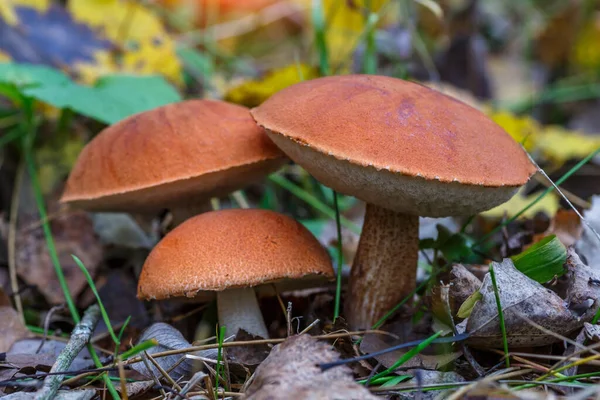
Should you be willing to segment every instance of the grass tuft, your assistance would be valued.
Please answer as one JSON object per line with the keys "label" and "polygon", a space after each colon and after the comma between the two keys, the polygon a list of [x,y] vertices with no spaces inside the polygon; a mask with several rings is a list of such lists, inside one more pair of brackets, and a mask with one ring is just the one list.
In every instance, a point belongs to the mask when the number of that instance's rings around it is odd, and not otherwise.
{"label": "grass tuft", "polygon": [[509,368],[510,366],[510,360],[508,348],[507,335],[505,323],[501,302],[497,285],[495,271],[494,267],[491,264],[489,270],[495,297],[498,313],[503,342],[503,348],[504,350],[506,367]]}

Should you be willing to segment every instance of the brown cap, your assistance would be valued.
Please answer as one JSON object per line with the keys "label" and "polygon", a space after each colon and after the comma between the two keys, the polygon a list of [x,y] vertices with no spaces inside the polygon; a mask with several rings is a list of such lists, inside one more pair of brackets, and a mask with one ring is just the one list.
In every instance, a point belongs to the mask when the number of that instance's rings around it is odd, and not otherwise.
{"label": "brown cap", "polygon": [[457,100],[421,85],[390,77],[367,75],[347,75],[320,78],[293,85],[275,94],[251,112],[257,123],[267,129],[268,134],[281,149],[323,183],[343,193],[356,196],[370,203],[397,211],[427,216],[459,215],[476,213],[502,203],[512,196],[517,188],[527,182],[535,169],[522,148],[499,126],[481,112]]}
{"label": "brown cap", "polygon": [[222,101],[206,100],[189,100],[164,106],[132,116],[107,128],[90,141],[81,153],[69,177],[61,201],[89,210],[120,211],[153,211],[182,203],[189,199],[200,200],[210,197],[224,195],[241,188],[277,169],[286,161],[285,156],[271,141],[264,132],[252,119],[247,108]]}
{"label": "brown cap", "polygon": [[285,279],[313,278],[317,275],[333,278],[334,274],[329,255],[314,236],[302,225],[293,219],[277,212],[255,209],[230,209],[203,213],[186,221],[167,234],[152,251],[143,266],[138,285],[138,297],[142,299],[162,299],[174,296],[184,296],[193,297],[197,291],[211,290],[218,291],[236,287],[248,287]]}

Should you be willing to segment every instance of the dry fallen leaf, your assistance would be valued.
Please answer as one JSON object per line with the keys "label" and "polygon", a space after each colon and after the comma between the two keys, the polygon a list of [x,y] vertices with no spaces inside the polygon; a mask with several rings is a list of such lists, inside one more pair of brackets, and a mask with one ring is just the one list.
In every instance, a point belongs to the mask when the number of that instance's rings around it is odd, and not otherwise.
{"label": "dry fallen leaf", "polygon": [[450,280],[449,297],[451,309],[454,317],[465,300],[481,287],[481,281],[473,274],[462,265],[457,264],[452,267],[450,274]]}
{"label": "dry fallen leaf", "polygon": [[[190,343],[186,341],[182,334],[172,326],[165,323],[155,323],[144,331],[138,340],[137,344],[141,343],[148,340],[155,339],[159,344],[146,351],[150,355],[160,352],[171,350],[177,350],[191,347]],[[169,374],[175,381],[181,378],[188,378],[193,375],[195,366],[194,360],[187,358],[185,354],[179,354],[157,358],[156,361],[165,371],[170,371]],[[151,365],[151,373],[142,362],[131,364],[131,368],[143,375],[150,378],[154,376],[159,378],[162,376],[159,370],[148,360],[149,365]],[[217,349],[213,350],[206,350],[192,354],[216,360],[217,356]]]}
{"label": "dry fallen leaf", "polygon": [[[526,318],[558,335],[566,335],[582,326],[586,319],[590,319],[594,313],[594,308],[588,308],[584,316],[580,316],[571,306],[587,302],[592,294],[584,277],[590,278],[589,269],[577,268],[572,269],[574,276],[566,302],[551,290],[530,279],[516,269],[510,259],[506,259],[501,263],[493,263],[506,327],[508,344],[513,347],[540,346],[559,341],[559,337],[540,330],[528,323]],[[481,289],[482,298],[476,304],[469,318],[457,326],[461,329],[466,328],[466,332],[471,335],[468,340],[469,344],[476,347],[500,347],[503,343],[494,291],[489,273],[484,279]]]}
{"label": "dry fallen leaf", "polygon": [[[584,226],[582,235],[575,245],[575,248],[586,264],[593,269],[600,269],[600,240],[588,226]],[[588,210],[584,211],[583,215],[588,224],[597,231],[600,231],[600,195],[596,195],[591,198],[592,207]]]}
{"label": "dry fallen leaf", "polygon": [[[102,260],[102,245],[94,232],[91,220],[87,214],[81,211],[73,211],[57,215],[50,222],[52,232],[56,249],[71,295],[76,296],[82,291],[87,284],[85,277],[74,261],[71,255],[79,257],[89,272],[93,277]],[[50,304],[55,305],[65,302],[63,293],[53,267],[42,228],[37,215],[26,214],[19,217],[19,231],[16,242],[17,252],[16,262],[18,275],[27,283],[36,286]]]}
{"label": "dry fallen leaf", "polygon": [[18,313],[13,308],[5,306],[1,306],[0,309],[0,353],[8,351],[15,342],[23,338],[30,336],[30,332],[29,331],[20,320]]}
{"label": "dry fallen leaf", "polygon": [[545,232],[535,235],[532,242],[535,243],[547,236],[554,234],[560,240],[562,244],[568,247],[573,245],[580,239],[583,232],[583,226],[577,213],[573,210],[559,209],[552,219],[548,228]]}
{"label": "dry fallen leaf", "polygon": [[297,398],[310,400],[343,399],[378,399],[365,388],[354,381],[350,368],[344,365],[322,371],[317,365],[339,360],[339,354],[333,350],[329,344],[320,341],[308,335],[300,335],[288,338],[285,342],[275,346],[267,358],[256,370],[254,379],[245,392],[244,399],[249,400],[271,400]]}

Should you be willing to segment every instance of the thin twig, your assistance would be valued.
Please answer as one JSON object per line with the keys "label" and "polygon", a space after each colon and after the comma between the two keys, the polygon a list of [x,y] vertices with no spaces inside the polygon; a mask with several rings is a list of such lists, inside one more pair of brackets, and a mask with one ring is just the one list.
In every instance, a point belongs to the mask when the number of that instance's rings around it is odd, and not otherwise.
{"label": "thin twig", "polygon": [[292,312],[292,302],[288,302],[288,305],[286,311],[287,332],[287,334],[288,338],[289,337],[293,335],[292,322],[292,316],[291,318]]}
{"label": "thin twig", "polygon": [[[390,335],[389,332],[378,330],[367,330],[363,331],[358,331],[312,336],[316,339],[321,339],[325,340],[336,339],[351,336],[362,336],[370,333],[386,335]],[[161,352],[154,353],[152,357],[156,358],[179,354],[195,352],[210,349],[215,349],[219,347],[219,344],[210,344],[208,345],[194,346],[192,347]],[[284,342],[285,338],[276,339],[266,339],[245,341],[227,342],[221,344],[222,348],[229,347],[268,344],[276,344]],[[124,362],[125,365],[136,363],[141,361],[141,357],[135,357]]]}
{"label": "thin twig", "polygon": [[[50,372],[59,372],[68,370],[68,369],[75,358],[90,340],[93,332],[100,318],[100,309],[98,305],[94,304],[87,309],[82,319],[75,327],[72,333],[69,341],[65,347],[59,355]],[[44,379],[44,386],[36,393],[35,398],[38,400],[43,399],[45,400],[54,398],[65,375],[53,375]]]}
{"label": "thin twig", "polygon": [[38,354],[41,350],[47,339],[50,321],[54,313],[65,309],[65,306],[66,305],[63,304],[52,307],[47,314],[44,320],[44,332],[42,338],[38,347],[35,353],[36,354]]}
{"label": "thin twig", "polygon": [[8,264],[11,287],[16,310],[22,323],[25,324],[25,320],[18,282],[16,267],[16,247],[17,225],[20,194],[24,175],[25,165],[23,158],[22,157],[17,168],[11,202],[8,233]]}
{"label": "thin twig", "polygon": [[148,358],[150,362],[154,365],[164,378],[174,387],[180,392],[181,388],[171,377],[150,354],[146,351],[145,354]]}

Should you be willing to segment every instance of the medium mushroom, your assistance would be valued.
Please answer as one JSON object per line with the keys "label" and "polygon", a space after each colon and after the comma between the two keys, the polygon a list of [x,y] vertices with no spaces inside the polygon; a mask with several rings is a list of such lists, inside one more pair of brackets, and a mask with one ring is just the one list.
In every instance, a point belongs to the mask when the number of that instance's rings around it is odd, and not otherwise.
{"label": "medium mushroom", "polygon": [[256,336],[267,338],[268,334],[253,287],[285,280],[333,278],[334,274],[329,255],[314,236],[301,224],[289,217],[273,211],[254,209],[228,209],[200,214],[186,221],[167,234],[154,248],[143,266],[138,285],[138,298],[148,300],[182,296],[193,297],[200,291],[217,291],[217,303],[219,323],[227,328],[228,335],[237,333],[240,328]]}
{"label": "medium mushroom", "polygon": [[222,101],[210,100],[189,100],[164,106],[134,115],[106,128],[87,144],[79,156],[68,179],[61,201],[89,211],[155,212],[168,208],[173,212],[175,221],[180,222],[190,216],[209,209],[211,197],[223,196],[262,178],[282,166],[286,161],[284,154],[271,142],[262,129],[255,124],[247,108]]}
{"label": "medium mushroom", "polygon": [[349,297],[345,303],[345,314],[353,329],[368,328],[415,288],[419,238],[418,234],[419,216],[435,217],[472,215],[494,207],[508,200],[537,171],[523,149],[501,128],[479,111],[459,101],[421,85],[391,77],[367,75],[347,75],[320,78],[293,85],[277,93],[251,112],[257,123],[266,129],[269,136],[286,154],[324,184],[342,193],[355,196],[368,204],[358,250],[354,260],[349,283]]}

